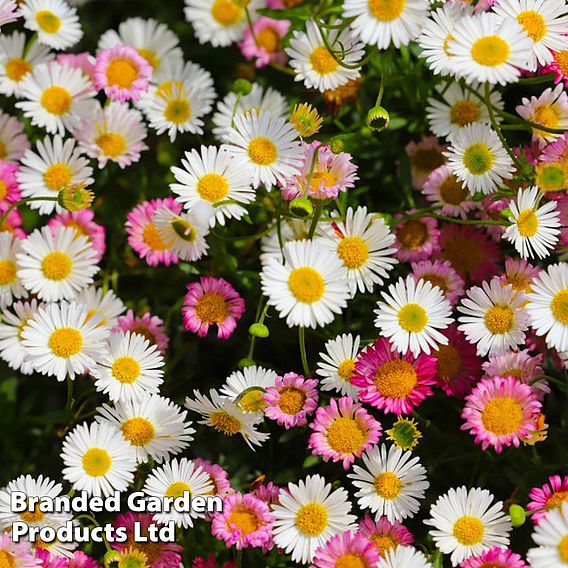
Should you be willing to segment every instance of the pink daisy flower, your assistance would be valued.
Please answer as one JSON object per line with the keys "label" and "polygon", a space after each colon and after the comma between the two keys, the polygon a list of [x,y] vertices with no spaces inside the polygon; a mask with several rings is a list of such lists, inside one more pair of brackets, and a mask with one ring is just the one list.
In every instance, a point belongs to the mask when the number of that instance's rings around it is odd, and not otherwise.
{"label": "pink daisy flower", "polygon": [[0,232],[7,231],[11,233],[15,238],[25,239],[27,235],[26,231],[22,227],[22,218],[21,214],[17,209],[13,209],[4,220],[0,228]]}
{"label": "pink daisy flower", "polygon": [[14,543],[8,533],[9,532],[0,533],[0,558],[4,561],[7,566],[16,566],[19,568],[32,568],[41,565],[41,559],[35,557],[31,545],[28,541],[23,541],[19,543]]}
{"label": "pink daisy flower", "polygon": [[477,557],[473,557],[466,560],[460,565],[460,568],[529,568],[529,564],[525,563],[521,556],[508,549],[503,549],[495,546],[481,553],[481,555]]}
{"label": "pink daisy flower", "polygon": [[68,53],[61,53],[57,55],[56,60],[58,63],[72,67],[81,69],[82,73],[86,76],[92,79],[94,73],[96,60],[94,56],[88,52],[83,52],[78,54]]}
{"label": "pink daisy flower", "polygon": [[269,508],[272,512],[272,504],[280,504],[279,495],[281,488],[277,485],[272,482],[270,482],[265,485],[261,483],[252,488],[251,492],[254,496],[263,501],[268,505]]}
{"label": "pink daisy flower", "polygon": [[223,496],[226,494],[234,492],[231,486],[228,473],[219,465],[207,460],[200,458],[196,458],[192,460],[197,467],[201,467],[204,473],[208,474],[210,480],[213,485],[213,495],[219,495]]}
{"label": "pink daisy flower", "polygon": [[347,531],[339,534],[336,534],[323,545],[315,550],[313,561],[314,568],[334,568],[338,566],[356,566],[359,568],[373,568],[377,565],[378,559],[378,552],[371,544],[369,540],[361,535]]}
{"label": "pink daisy flower", "polygon": [[212,521],[211,532],[216,538],[225,542],[227,546],[235,546],[237,550],[250,547],[269,549],[273,546],[272,537],[272,525],[275,519],[270,512],[266,503],[249,493],[245,494],[237,493],[226,496],[223,501],[224,505],[222,513],[212,514]]}
{"label": "pink daisy flower", "polygon": [[478,381],[481,375],[482,360],[477,354],[475,345],[468,342],[464,334],[458,330],[457,325],[453,324],[442,332],[448,339],[448,345],[439,345],[437,350],[431,354],[436,360],[437,364],[436,383],[446,394],[460,398],[464,398]]}
{"label": "pink daisy flower", "polygon": [[549,477],[548,481],[540,488],[532,488],[528,495],[529,501],[527,505],[527,510],[532,511],[532,520],[537,524],[545,517],[550,510],[556,509],[560,508],[563,503],[568,503],[568,476],[553,475]]}
{"label": "pink daisy flower", "polygon": [[393,349],[388,339],[381,338],[360,353],[355,364],[354,374],[351,380],[352,384],[360,388],[359,395],[360,400],[388,413],[394,413],[398,415],[410,413],[429,396],[433,395],[430,385],[434,384],[434,377],[436,373],[436,358],[422,353],[417,359],[410,352],[402,355]]}
{"label": "pink daisy flower", "polygon": [[[214,554],[211,554],[207,560],[202,557],[196,557],[193,561],[191,568],[217,568],[217,562]],[[231,562],[226,562],[219,566],[219,568],[236,568],[235,563]]]}
{"label": "pink daisy flower", "polygon": [[222,278],[207,277],[201,277],[200,282],[188,283],[182,311],[184,328],[195,333],[200,337],[206,337],[210,326],[217,325],[217,338],[228,339],[237,328],[237,322],[242,316],[245,310],[245,302],[231,284]]}
{"label": "pink daisy flower", "polygon": [[514,290],[528,293],[532,292],[532,281],[538,276],[541,271],[541,267],[535,267],[523,259],[507,258],[505,262],[505,274],[499,277],[504,284],[510,284]]}
{"label": "pink daisy flower", "polygon": [[568,167],[568,133],[565,133],[563,136],[545,146],[541,152],[538,159],[544,162],[562,162]]}
{"label": "pink daisy flower", "polygon": [[554,60],[546,67],[545,72],[550,73],[550,72],[555,73],[555,85],[563,81],[565,85],[568,89],[568,49],[556,52],[552,52]]}
{"label": "pink daisy flower", "polygon": [[6,162],[0,160],[0,211],[5,211],[14,203],[21,199],[21,191],[16,176],[19,167],[17,164]]}
{"label": "pink daisy flower", "polygon": [[334,462],[342,461],[345,470],[349,469],[350,465],[367,450],[377,443],[382,433],[382,425],[363,408],[361,404],[355,403],[351,397],[345,396],[339,399],[331,398],[329,406],[318,408],[313,422],[309,425],[314,432],[310,437],[308,446],[314,455],[321,455],[326,463],[330,458]]}
{"label": "pink daisy flower", "polygon": [[[560,245],[565,247],[568,246],[568,195],[564,193],[556,200],[557,206],[557,210],[559,213],[560,231],[559,239]],[[568,167],[566,170],[566,177],[568,180]]]}
{"label": "pink daisy flower", "polygon": [[[483,199],[480,204],[480,208],[475,216],[482,220],[493,221],[504,221],[501,212],[509,206],[511,200],[504,198],[495,200],[493,196],[488,196]],[[505,227],[500,225],[487,225],[483,228],[491,238],[497,242],[501,240],[505,230]]]}
{"label": "pink daisy flower", "polygon": [[125,315],[118,317],[118,326],[112,329],[113,333],[122,331],[136,333],[140,334],[152,344],[157,346],[158,350],[165,355],[169,345],[169,338],[166,334],[163,320],[159,316],[154,316],[147,312],[140,316],[135,316],[133,311],[130,308]]}
{"label": "pink daisy flower", "polygon": [[440,212],[444,215],[466,219],[469,212],[479,206],[471,199],[471,195],[469,191],[450,170],[446,165],[442,165],[433,171],[424,184],[423,193],[426,199],[430,202],[441,207]]}
{"label": "pink daisy flower", "polygon": [[40,561],[40,565],[43,568],[68,568],[68,559],[65,557],[52,555],[48,550],[40,548],[39,546],[36,546],[35,551],[35,557]]}
{"label": "pink daisy flower", "polygon": [[[330,147],[316,140],[311,143],[302,142],[304,153],[299,175],[288,178],[283,182],[282,193],[284,199],[291,200],[299,196],[305,195],[315,199],[336,198],[339,194],[354,186],[357,179],[357,166],[351,162],[352,158],[350,154],[343,152],[336,154],[331,151]],[[315,151],[318,154],[312,169]]]}
{"label": "pink daisy flower", "polygon": [[100,564],[95,560],[81,551],[75,551],[73,555],[69,559],[68,568],[101,568]]}
{"label": "pink daisy flower", "polygon": [[113,100],[124,102],[129,100],[138,101],[141,93],[148,90],[150,80],[152,76],[153,69],[146,59],[139,54],[135,48],[125,45],[119,44],[111,48],[98,51],[93,73],[93,79],[94,87],[98,90],[104,90],[106,96]]}
{"label": "pink daisy flower", "polygon": [[441,166],[445,164],[446,160],[443,153],[448,147],[444,145],[441,145],[434,135],[429,137],[425,137],[419,142],[412,141],[405,147],[405,151],[410,160],[412,180],[412,184],[415,189],[420,190],[432,172]]}
{"label": "pink daisy flower", "polygon": [[314,412],[318,404],[317,379],[306,379],[301,375],[291,372],[276,378],[275,385],[267,388],[263,397],[267,405],[264,411],[266,416],[287,429],[297,426],[303,426],[307,424],[307,416]]}
{"label": "pink daisy flower", "polygon": [[452,267],[451,263],[447,261],[433,260],[435,261],[426,260],[411,263],[412,273],[416,281],[421,279],[429,282],[434,286],[438,286],[442,291],[450,303],[454,306],[460,296],[464,294],[464,280]]}
{"label": "pink daisy flower", "polygon": [[59,227],[72,227],[76,230],[78,234],[86,236],[97,254],[97,260],[102,259],[106,250],[106,242],[105,244],[106,232],[104,226],[99,224],[94,221],[94,212],[88,209],[74,212],[66,211],[56,215],[48,221],[48,225],[54,232]]}
{"label": "pink daisy flower", "polygon": [[481,444],[484,451],[489,447],[494,447],[497,453],[501,453],[503,448],[513,445],[518,448],[522,439],[529,438],[536,429],[536,419],[540,412],[541,406],[532,387],[524,384],[512,377],[496,377],[482,380],[466,398],[466,403],[461,416],[465,423],[461,426],[461,430],[469,430],[471,435],[475,436],[475,444]]}
{"label": "pink daisy flower", "polygon": [[255,66],[259,68],[263,67],[273,62],[283,65],[287,62],[287,57],[282,48],[282,39],[288,32],[291,22],[287,20],[276,20],[262,16],[253,22],[252,31],[248,27],[244,33],[244,40],[239,44],[242,54],[248,61],[255,60]]}
{"label": "pink daisy flower", "polygon": [[142,543],[134,540],[134,522],[140,523],[140,530],[143,537],[148,535],[148,525],[155,523],[152,513],[134,513],[130,511],[124,514],[119,515],[112,525],[116,528],[121,527],[126,528],[127,538],[125,542],[117,542],[111,543],[112,547],[120,552],[128,550],[144,553],[147,558],[148,566],[155,568],[178,568],[182,559],[181,557],[182,547],[175,543],[157,542],[152,542]]}
{"label": "pink daisy flower", "polygon": [[179,259],[170,249],[171,244],[163,241],[153,220],[153,216],[156,210],[167,205],[176,215],[182,212],[182,205],[175,201],[173,197],[168,197],[164,199],[153,199],[141,203],[128,213],[125,228],[128,235],[128,243],[141,259],[145,259],[149,266],[177,264]]}
{"label": "pink daisy flower", "polygon": [[395,550],[400,545],[407,545],[412,544],[414,538],[411,532],[403,525],[399,521],[390,522],[386,516],[379,517],[375,522],[367,513],[364,518],[359,522],[358,533],[369,540],[373,548],[377,550],[379,557],[385,557],[386,553],[391,550]]}
{"label": "pink daisy flower", "polygon": [[[395,257],[402,262],[427,260],[434,253],[439,252],[439,240],[440,232],[437,227],[437,223],[436,219],[425,217],[420,219],[413,219],[396,223],[394,227],[396,253]],[[402,214],[398,214],[394,217],[398,219],[402,218]],[[415,210],[411,210],[407,213],[412,214]]]}
{"label": "pink daisy flower", "polygon": [[17,9],[18,8],[17,4],[15,0],[0,0],[0,27],[5,24],[15,21],[21,16]]}

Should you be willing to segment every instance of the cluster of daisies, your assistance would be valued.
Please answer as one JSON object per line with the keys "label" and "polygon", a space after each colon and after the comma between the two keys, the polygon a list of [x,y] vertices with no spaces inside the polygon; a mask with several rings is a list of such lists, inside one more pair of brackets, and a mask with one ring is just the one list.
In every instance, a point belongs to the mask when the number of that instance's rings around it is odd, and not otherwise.
{"label": "cluster of daisies", "polygon": [[[221,496],[223,512],[123,513],[112,522],[127,529],[129,542],[109,545],[105,563],[117,562],[120,568],[180,568],[183,550],[179,544],[134,542],[134,523],[175,523],[182,533],[200,523],[237,558],[224,568],[247,566],[247,548],[314,568],[431,568],[445,561],[461,568],[559,568],[568,565],[568,478],[555,474],[510,509],[484,487],[450,487],[439,497],[429,495],[428,463],[415,452],[422,436],[415,411],[437,393],[449,397],[458,409],[464,440],[482,452],[520,452],[547,439],[546,400],[558,394],[554,376],[568,367],[568,6],[565,0],[347,0],[336,5],[324,3],[298,21],[277,16],[298,1],[186,0],[181,9],[198,42],[216,47],[238,46],[241,58],[303,82],[305,97],[339,107],[355,100],[368,63],[393,46],[441,79],[424,107],[431,134],[404,148],[412,185],[407,207],[392,213],[375,211],[351,198],[361,173],[341,139],[319,134],[324,121],[313,104],[295,104],[271,86],[239,79],[225,96],[217,95],[221,80],[184,56],[179,39],[163,22],[135,17],[102,34],[93,52],[73,52],[84,36],[76,7],[63,0],[0,0],[0,91],[15,111],[0,113],[0,358],[15,372],[61,382],[89,381],[101,404],[86,422],[69,423],[60,448],[62,483],[97,497],[140,489],[150,497]],[[220,230],[251,222],[260,207],[269,217],[250,239],[258,245],[258,313],[249,329],[250,351],[239,367],[207,392],[195,390],[179,403],[161,395],[169,347],[168,326],[157,314],[132,312],[100,273],[105,264],[106,230],[92,203],[99,169],[136,167],[154,135],[189,145],[160,197],[134,203],[124,222],[125,240],[142,265],[186,268],[207,258]],[[195,433],[192,416],[212,442],[225,435],[254,449],[269,442],[273,431],[300,429],[308,457],[337,466],[338,484],[315,473],[279,484],[267,479],[242,488],[220,464],[198,457],[187,458]],[[97,568],[100,564],[72,542],[13,542],[9,531],[14,520],[57,528],[73,519],[71,514],[10,511],[10,492],[54,497],[67,491],[57,480],[27,474],[0,483],[0,568]],[[192,278],[181,302],[180,327],[199,338],[227,339],[236,332],[246,307],[237,285],[216,274]],[[272,369],[254,362],[254,343],[270,336],[268,321],[298,336],[302,369]],[[366,301],[374,310],[374,324],[363,332],[333,334],[325,329],[355,304]],[[525,559],[509,548],[511,531],[527,518],[534,524],[533,543]],[[376,133],[389,125],[381,91],[365,122]],[[419,515],[424,499],[434,504],[423,515],[424,533],[415,537],[403,523]],[[528,85],[535,94],[512,101],[502,94],[507,84]],[[318,358],[306,348],[313,329],[327,340]],[[22,206],[36,210],[39,226],[30,229],[23,223]],[[192,568],[216,568],[213,556],[192,558]]]}

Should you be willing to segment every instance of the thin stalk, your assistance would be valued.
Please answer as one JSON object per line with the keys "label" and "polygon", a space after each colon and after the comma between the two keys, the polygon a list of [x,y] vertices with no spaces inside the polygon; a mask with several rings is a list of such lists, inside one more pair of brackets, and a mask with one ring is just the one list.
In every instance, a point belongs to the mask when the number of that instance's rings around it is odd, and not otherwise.
{"label": "thin stalk", "polygon": [[307,359],[307,355],[305,341],[305,329],[302,325],[299,328],[299,343],[302,365],[305,378],[310,378],[310,372],[308,363]]}
{"label": "thin stalk", "polygon": [[0,226],[3,224],[11,212],[15,209],[24,204],[35,201],[57,201],[58,197],[48,196],[37,196],[35,197],[31,197],[25,198],[11,205],[4,213],[0,218]]}
{"label": "thin stalk", "polygon": [[308,239],[312,239],[316,229],[318,221],[320,217],[323,207],[323,203],[319,200],[318,200],[309,230]]}

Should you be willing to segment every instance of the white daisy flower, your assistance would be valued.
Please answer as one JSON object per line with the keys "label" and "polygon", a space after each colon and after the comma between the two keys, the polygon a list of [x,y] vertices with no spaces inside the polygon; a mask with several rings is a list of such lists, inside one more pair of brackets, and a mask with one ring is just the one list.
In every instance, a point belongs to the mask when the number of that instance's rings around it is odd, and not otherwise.
{"label": "white daisy flower", "polygon": [[16,103],[16,107],[21,109],[26,117],[30,118],[33,126],[45,128],[47,132],[53,134],[58,133],[63,136],[66,130],[70,131],[79,124],[80,120],[91,116],[95,108],[96,102],[93,98],[95,94],[91,81],[80,69],[54,62],[40,64],[30,73],[23,78],[20,85],[20,96],[25,100]]}
{"label": "white daisy flower", "polygon": [[267,296],[269,304],[275,306],[281,318],[285,318],[288,325],[314,328],[327,325],[347,306],[347,300],[350,294],[347,271],[338,257],[316,242],[305,240],[286,243],[283,248],[284,263],[274,258],[269,259],[261,273],[262,291]]}
{"label": "white daisy flower", "polygon": [[103,355],[91,371],[92,376],[96,378],[95,387],[98,391],[107,394],[112,401],[128,402],[157,393],[163,380],[164,358],[155,345],[151,344],[148,339],[138,333],[124,332],[120,331],[111,335]]}
{"label": "white daisy flower", "polygon": [[[186,458],[181,458],[180,460],[174,459],[162,466],[154,469],[147,477],[143,490],[148,496],[161,498],[170,497],[177,498],[182,497],[189,493],[190,498],[211,495],[214,489],[210,476],[201,467]],[[205,517],[202,513],[197,513],[191,508],[186,512],[177,512],[173,506],[169,512],[157,513],[153,517],[156,522],[165,524],[171,521],[175,522],[178,527],[192,528],[194,519]]]}
{"label": "white daisy flower", "polygon": [[417,550],[411,546],[400,546],[393,547],[385,551],[385,555],[380,557],[376,568],[432,568],[432,564],[428,561],[426,557],[421,551]]}
{"label": "white daisy flower", "polygon": [[292,561],[305,564],[312,561],[317,548],[323,545],[336,534],[355,529],[356,516],[350,514],[352,505],[349,501],[347,492],[342,488],[332,490],[332,485],[319,475],[312,475],[297,483],[289,483],[287,487],[279,490],[279,504],[272,505],[272,513],[275,518],[273,531],[274,541],[277,547],[292,555]]}
{"label": "white daisy flower", "polygon": [[478,204],[473,200],[469,190],[445,164],[435,169],[424,184],[422,190],[423,196],[437,208],[439,208],[440,214],[467,219],[469,212],[478,208]]}
{"label": "white daisy flower", "polygon": [[[38,140],[36,144],[36,152],[28,149],[21,160],[22,167],[15,173],[24,198],[31,197],[57,196],[61,190],[71,185],[79,184],[89,186],[94,182],[92,175],[93,171],[89,164],[89,160],[82,155],[81,149],[77,147],[74,139],[70,138],[65,141],[57,134],[53,137],[47,136],[43,140]],[[33,201],[28,204],[33,209],[38,209],[40,214],[51,214],[54,210],[58,212],[64,211],[55,201]]]}
{"label": "white daisy flower", "polygon": [[20,12],[24,19],[25,27],[37,33],[39,42],[57,50],[67,49],[77,44],[83,35],[79,19],[75,8],[70,7],[64,0],[28,0],[20,4]]}
{"label": "white daisy flower", "polygon": [[405,452],[394,445],[389,446],[388,453],[385,443],[366,451],[362,456],[365,467],[353,465],[353,473],[347,474],[354,486],[359,490],[355,495],[358,499],[359,506],[363,509],[369,509],[379,517],[385,516],[392,522],[401,521],[407,518],[412,518],[418,511],[425,492],[430,485],[426,478],[426,470],[420,463],[418,457],[413,457],[410,451]]}
{"label": "white daisy flower", "polygon": [[539,336],[545,336],[546,342],[548,346],[562,352],[568,351],[568,263],[561,262],[550,266],[541,272],[531,283],[532,292],[528,296],[528,303],[526,307],[530,320],[531,326]]}
{"label": "white daisy flower", "polygon": [[319,382],[319,386],[322,390],[329,391],[335,391],[342,395],[351,396],[356,402],[358,399],[358,388],[351,384],[351,379],[354,372],[356,360],[359,353],[360,341],[360,336],[354,336],[351,334],[338,335],[335,339],[327,341],[325,345],[325,352],[319,352],[320,358],[316,374],[322,377]]}
{"label": "white daisy flower", "polygon": [[488,194],[495,192],[504,179],[511,179],[514,171],[513,161],[501,143],[498,136],[488,124],[474,123],[460,129],[453,135],[451,148],[443,154],[448,158],[447,166],[472,193],[481,192]]}
{"label": "white daisy flower", "polygon": [[380,49],[387,49],[392,43],[396,48],[408,44],[418,36],[427,19],[429,6],[429,0],[345,0],[343,7],[343,15],[347,18],[354,18],[351,27],[355,35],[361,38],[364,43],[371,45],[376,45]]}
{"label": "white daisy flower", "polygon": [[134,479],[134,472],[136,468],[136,453],[133,447],[126,441],[118,430],[110,425],[94,422],[89,425],[84,423],[75,427],[64,439],[61,456],[66,467],[62,471],[63,477],[73,485],[74,489],[81,491],[86,491],[88,495],[97,496],[110,496],[116,491],[125,491]]}
{"label": "white daisy flower", "polygon": [[560,568],[563,566],[568,566],[568,503],[561,503],[560,507],[547,512],[546,516],[535,525],[535,529],[532,535],[532,539],[538,546],[529,550],[527,555],[527,559],[532,567],[537,568]]}
{"label": "white daisy flower", "polygon": [[519,188],[517,198],[511,201],[509,205],[512,215],[507,218],[512,223],[505,231],[503,238],[514,244],[515,248],[522,258],[527,259],[535,256],[540,259],[548,257],[551,251],[557,244],[560,232],[560,214],[558,210],[556,201],[549,201],[540,207],[538,207],[541,196],[538,187],[533,187],[523,190]]}
{"label": "white daisy flower", "polygon": [[382,300],[377,303],[375,324],[381,331],[382,335],[388,338],[398,352],[405,354],[410,350],[415,357],[422,353],[428,354],[439,345],[446,345],[448,340],[439,330],[447,328],[452,321],[451,314],[451,305],[444,295],[441,289],[424,280],[415,280],[411,275],[405,278],[401,277],[396,283],[389,286],[388,293],[382,292]]}
{"label": "white daisy flower", "polygon": [[76,297],[77,302],[85,305],[88,309],[88,319],[94,318],[98,325],[112,328],[116,326],[118,322],[118,317],[126,311],[126,307],[120,298],[118,298],[112,289],[108,289],[105,293],[102,288],[90,286],[83,289]]}
{"label": "white daisy flower", "polygon": [[136,450],[136,458],[139,463],[147,462],[149,457],[161,464],[170,454],[175,455],[185,449],[193,439],[194,429],[190,427],[191,423],[186,421],[187,413],[167,398],[155,394],[121,402],[116,402],[113,407],[106,404],[98,409],[99,415],[94,418],[99,422],[106,423],[118,429],[124,438]]}
{"label": "white daisy flower", "polygon": [[13,298],[27,298],[28,295],[18,276],[18,270],[16,256],[21,250],[21,239],[14,238],[9,232],[0,232],[0,310],[12,304]]}
{"label": "white daisy flower", "polygon": [[8,162],[17,162],[31,146],[25,133],[23,124],[16,118],[0,111],[0,160]]}
{"label": "white daisy flower", "polygon": [[274,386],[277,375],[275,371],[264,368],[260,366],[252,365],[240,370],[235,371],[226,379],[225,383],[220,389],[220,394],[234,402],[245,412],[262,412],[266,405],[262,395],[266,391],[267,387]]}
{"label": "white daisy flower", "polygon": [[50,52],[49,48],[38,43],[33,43],[26,51],[26,37],[24,33],[16,31],[9,35],[4,35],[0,36],[0,93],[10,96],[19,96],[21,80],[29,73],[32,72],[36,65],[50,60],[53,56]]}
{"label": "white daisy flower", "polygon": [[475,286],[470,288],[458,306],[458,311],[463,315],[458,318],[460,324],[458,328],[465,333],[467,340],[471,343],[477,345],[477,352],[481,357],[487,354],[494,355],[499,355],[524,343],[528,322],[527,313],[524,307],[526,300],[525,294],[516,290],[509,284],[505,285],[496,278],[483,282],[481,287]]}
{"label": "white daisy flower", "polygon": [[344,223],[338,220],[331,223],[320,224],[317,231],[320,237],[317,241],[336,254],[347,270],[351,292],[353,297],[357,291],[364,292],[372,292],[376,284],[383,284],[383,279],[388,279],[388,273],[398,261],[393,256],[397,249],[393,245],[395,238],[383,219],[367,213],[367,207],[359,207],[355,210],[349,206]]}
{"label": "white daisy flower", "polygon": [[212,228],[217,223],[224,225],[226,219],[241,219],[246,212],[245,205],[254,200],[256,192],[251,188],[250,175],[250,167],[244,158],[239,159],[229,154],[226,150],[211,146],[201,146],[200,153],[195,149],[185,153],[185,159],[181,158],[182,168],[172,167],[171,170],[177,182],[170,184],[171,191],[177,195],[176,199],[190,210],[198,203],[203,201],[215,206],[214,213],[210,221]]}
{"label": "white daisy flower", "polygon": [[[165,88],[169,82],[189,83],[192,89],[199,91],[203,99],[207,104],[211,108],[217,96],[214,86],[214,82],[211,73],[199,65],[191,61],[187,61],[173,57],[175,58],[164,60],[158,73],[154,73],[152,77],[152,83],[159,88]],[[141,102],[147,94],[142,92]]]}
{"label": "white daisy flower", "polygon": [[448,49],[452,56],[452,70],[459,77],[463,77],[469,82],[478,82],[504,85],[508,83],[516,82],[523,69],[528,69],[528,63],[532,57],[533,43],[520,24],[511,19],[505,19],[493,13],[484,12],[478,15],[464,17],[454,28],[448,42]]}
{"label": "white daisy flower", "polygon": [[554,58],[552,51],[560,52],[568,49],[568,37],[566,33],[568,26],[568,19],[567,8],[565,0],[501,0],[493,6],[493,11],[499,15],[516,20],[524,29],[529,36],[533,43],[533,59],[530,63],[529,69],[536,72],[537,64],[544,66],[552,62]]}
{"label": "white daisy flower", "polygon": [[293,241],[305,240],[309,237],[310,220],[290,218],[281,219],[280,226],[280,235],[277,225],[265,236],[261,240],[261,249],[260,260],[263,267],[268,263],[269,259],[273,258],[279,262],[283,262],[283,255],[280,246],[280,238],[283,246],[288,242]]}
{"label": "white daisy flower", "polygon": [[299,173],[302,160],[303,151],[298,138],[298,134],[293,125],[281,118],[275,117],[270,113],[266,111],[260,113],[254,111],[239,115],[234,118],[234,126],[228,128],[225,138],[226,148],[230,154],[247,161],[252,168],[251,178],[254,188],[258,187],[261,183],[266,185],[268,190],[273,185]]}
{"label": "white daisy flower", "polygon": [[224,398],[212,388],[209,392],[209,398],[194,389],[194,399],[185,398],[185,407],[202,415],[203,419],[197,422],[211,427],[220,432],[230,437],[240,434],[252,450],[255,445],[259,446],[269,438],[269,434],[258,432],[254,426],[264,418],[258,413],[246,412],[234,402],[227,398]]}
{"label": "white daisy flower", "polygon": [[93,277],[99,270],[96,253],[92,248],[87,237],[80,235],[71,227],[61,227],[53,228],[45,226],[30,234],[22,243],[22,252],[17,254],[18,276],[27,290],[37,295],[40,300],[55,301],[63,299],[70,300],[74,299],[78,292],[93,282]]}
{"label": "white daisy flower", "polygon": [[431,517],[423,522],[435,528],[430,532],[439,550],[444,554],[451,554],[451,561],[453,566],[457,566],[466,559],[480,554],[494,545],[504,549],[509,543],[509,534],[512,527],[508,516],[502,511],[503,505],[501,501],[494,503],[494,496],[485,489],[473,488],[469,490],[463,486],[456,489],[452,488],[444,495],[440,496],[430,511]]}
{"label": "white daisy flower", "polygon": [[17,20],[21,15],[18,10],[18,5],[15,0],[0,0],[0,27],[5,24],[13,22]]}

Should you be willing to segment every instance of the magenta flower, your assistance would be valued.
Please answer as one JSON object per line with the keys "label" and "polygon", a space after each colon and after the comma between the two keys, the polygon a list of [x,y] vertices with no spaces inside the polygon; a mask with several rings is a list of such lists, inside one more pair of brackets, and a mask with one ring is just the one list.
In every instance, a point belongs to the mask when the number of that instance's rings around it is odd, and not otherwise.
{"label": "magenta flower", "polygon": [[495,546],[481,553],[480,556],[469,558],[460,564],[460,568],[529,568],[529,565],[517,554],[508,549],[505,549]]}
{"label": "magenta flower", "polygon": [[563,503],[568,502],[568,476],[562,477],[558,475],[554,475],[549,477],[548,481],[540,488],[532,488],[528,496],[530,500],[526,506],[529,511],[533,511],[532,516],[532,520],[537,524],[544,518],[550,510],[559,509]]}
{"label": "magenta flower", "polygon": [[157,346],[159,351],[164,355],[169,345],[169,338],[166,334],[162,319],[147,312],[140,316],[135,316],[133,310],[128,310],[126,314],[118,318],[118,326],[112,329],[113,333],[122,331],[136,333],[141,335],[147,339],[152,344]]}
{"label": "magenta flower", "polygon": [[255,60],[255,66],[259,68],[263,67],[273,62],[283,65],[287,62],[287,57],[282,48],[282,39],[288,32],[291,22],[287,20],[276,20],[262,16],[253,22],[252,30],[247,27],[244,33],[244,40],[239,44],[242,54],[248,61]]}
{"label": "magenta flower", "polygon": [[346,532],[335,535],[322,546],[316,549],[313,560],[313,564],[318,568],[334,568],[338,566],[357,566],[363,568],[373,568],[377,565],[378,559],[378,553],[369,540],[361,535],[346,531]]}

